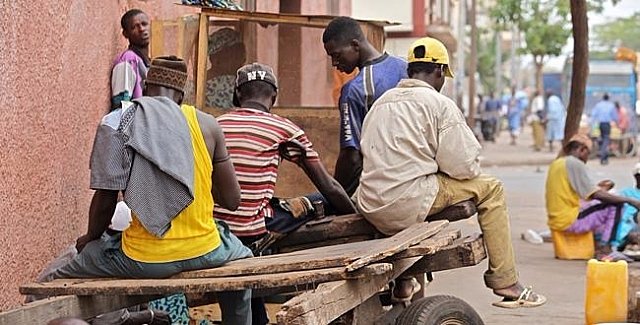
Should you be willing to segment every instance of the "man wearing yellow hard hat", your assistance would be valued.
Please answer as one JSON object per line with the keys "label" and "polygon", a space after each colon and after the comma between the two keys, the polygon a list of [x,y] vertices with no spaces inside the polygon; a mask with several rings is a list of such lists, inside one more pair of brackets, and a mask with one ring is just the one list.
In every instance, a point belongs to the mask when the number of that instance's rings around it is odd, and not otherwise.
{"label": "man wearing yellow hard hat", "polygon": [[[494,177],[481,173],[479,161],[480,145],[467,125],[461,111],[452,100],[439,93],[447,77],[453,78],[447,48],[435,38],[425,37],[413,43],[408,54],[408,79],[401,80],[397,86],[384,94],[374,103],[366,117],[362,126],[361,149],[363,160],[363,169],[359,187],[354,194],[357,208],[379,231],[390,235],[429,219],[430,215],[440,212],[447,206],[467,200],[471,200],[476,203],[479,221],[489,258],[489,267],[484,275],[485,285],[504,299],[492,304],[499,307],[511,308],[540,306],[546,302],[546,298],[519,283],[511,240],[509,223],[502,183]],[[394,294],[408,296],[417,291],[415,281],[404,281]]]}

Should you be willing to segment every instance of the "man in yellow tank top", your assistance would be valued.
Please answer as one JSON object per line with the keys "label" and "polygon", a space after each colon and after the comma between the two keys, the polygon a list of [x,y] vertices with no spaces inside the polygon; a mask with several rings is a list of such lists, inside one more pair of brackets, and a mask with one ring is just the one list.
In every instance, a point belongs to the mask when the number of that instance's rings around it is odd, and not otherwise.
{"label": "man in yellow tank top", "polygon": [[[87,234],[78,238],[76,247],[79,253],[71,262],[52,273],[48,279],[65,278],[113,277],[132,278],[166,278],[182,271],[218,267],[229,261],[252,256],[251,251],[240,242],[223,222],[214,221],[212,217],[214,203],[234,211],[240,203],[240,188],[225,145],[224,136],[215,118],[200,112],[188,105],[177,106],[182,102],[187,75],[185,62],[173,56],[153,59],[146,81],[145,96],[110,113],[103,118],[96,135],[91,160],[91,188],[96,190],[90,208]],[[251,324],[250,290],[219,293],[224,324]],[[104,233],[110,223],[120,191],[124,194],[125,201],[132,209],[132,223],[122,234],[108,235]]]}

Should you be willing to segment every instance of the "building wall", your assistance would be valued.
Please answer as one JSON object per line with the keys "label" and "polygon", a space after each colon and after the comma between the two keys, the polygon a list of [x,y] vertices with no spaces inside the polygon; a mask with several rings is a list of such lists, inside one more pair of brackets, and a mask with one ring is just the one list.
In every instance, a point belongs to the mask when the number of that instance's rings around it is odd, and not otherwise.
{"label": "building wall", "polygon": [[[121,34],[119,23],[121,15],[128,9],[139,8],[148,13],[152,19],[170,20],[185,14],[196,13],[195,9],[174,5],[175,0],[61,1],[45,1],[36,6],[30,1],[16,0],[0,4],[0,98],[3,108],[0,113],[0,176],[2,180],[0,187],[0,245],[5,248],[0,252],[0,262],[5,267],[0,276],[0,310],[5,310],[20,304],[24,298],[18,293],[18,285],[34,280],[41,270],[64,249],[74,244],[76,238],[85,232],[92,191],[88,189],[89,175],[89,157],[96,126],[109,107],[109,81],[112,59],[128,45]],[[326,109],[309,111],[305,108],[282,111],[282,115],[290,117],[304,128],[331,169],[338,149],[337,131],[338,116],[331,99],[330,71],[322,45],[310,56],[308,47],[320,42],[321,28],[310,32],[302,37],[300,66],[303,77],[302,102],[328,104]],[[292,195],[314,190],[307,178],[290,164],[282,169],[283,177],[278,185],[279,193]],[[300,10],[308,14],[349,14],[349,2],[330,0],[321,4],[308,0],[300,0]],[[277,26],[258,34],[258,52],[272,58],[277,56],[271,38],[277,42]],[[280,10],[278,0],[257,1],[256,10],[276,12]]]}
{"label": "building wall", "polygon": [[0,263],[4,266],[0,276],[0,311],[20,304],[22,298],[18,293],[18,285],[32,280],[56,254],[73,243],[86,229],[88,208],[92,192],[88,188],[88,161],[96,126],[109,104],[109,76],[112,59],[126,46],[119,24],[120,17],[128,9],[136,7],[147,11],[152,18],[170,19],[194,10],[175,6],[173,0],[121,1],[41,1],[36,5],[33,1],[18,0],[0,2],[0,102],[3,108],[0,112],[0,208],[2,212],[0,219]]}

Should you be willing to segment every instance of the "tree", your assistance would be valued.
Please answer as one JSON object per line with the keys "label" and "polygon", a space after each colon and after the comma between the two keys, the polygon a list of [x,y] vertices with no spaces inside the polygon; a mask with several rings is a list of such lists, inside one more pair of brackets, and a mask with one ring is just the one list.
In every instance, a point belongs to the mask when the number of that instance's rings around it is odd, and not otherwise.
{"label": "tree", "polygon": [[[572,26],[572,31],[574,42],[571,83],[571,88],[564,133],[564,142],[568,141],[572,136],[578,132],[581,118],[584,107],[585,98],[586,82],[589,72],[589,54],[588,43],[589,39],[588,28],[587,11],[592,10],[598,12],[603,11],[603,5],[606,0],[596,0],[590,1],[588,5],[586,0],[572,0],[570,5]],[[615,5],[619,0],[610,0]]]}
{"label": "tree", "polygon": [[497,23],[503,26],[515,24],[519,30],[524,32],[525,46],[518,51],[522,54],[529,54],[533,56],[536,74],[536,89],[543,92],[542,79],[542,71],[545,61],[550,56],[556,56],[560,54],[562,48],[566,43],[571,32],[567,19],[569,11],[568,0],[548,0],[544,1],[526,0],[499,0],[492,10],[491,15]]}
{"label": "tree", "polygon": [[497,62],[496,49],[497,36],[490,33],[490,29],[481,28],[478,33],[481,37],[478,43],[478,73],[480,81],[486,93],[496,93],[502,91],[501,89],[497,89],[497,79],[495,67],[497,65],[501,65],[509,59],[508,53],[501,53],[501,62]]}
{"label": "tree", "polygon": [[613,53],[615,49],[621,46],[629,48],[640,52],[640,38],[637,36],[640,35],[640,13],[635,13],[631,16],[626,18],[619,18],[613,21],[598,25],[593,27],[595,45],[601,47],[605,50]]}
{"label": "tree", "polygon": [[571,88],[564,133],[564,142],[568,141],[572,136],[578,132],[581,118],[584,107],[585,97],[586,83],[589,71],[588,60],[589,60],[588,45],[588,38],[587,5],[586,0],[571,0],[571,11],[572,31],[574,42],[573,49],[574,55],[572,65]]}

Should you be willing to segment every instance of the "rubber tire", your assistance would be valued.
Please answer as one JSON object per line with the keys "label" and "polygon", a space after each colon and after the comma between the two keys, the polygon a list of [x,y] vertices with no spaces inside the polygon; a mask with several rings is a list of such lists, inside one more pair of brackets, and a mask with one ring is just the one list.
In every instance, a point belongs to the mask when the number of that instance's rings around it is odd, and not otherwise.
{"label": "rubber tire", "polygon": [[445,295],[437,295],[420,299],[411,303],[399,316],[396,321],[396,325],[433,325],[454,324],[477,325],[483,325],[484,323],[478,314],[469,304],[462,300],[453,296]]}

